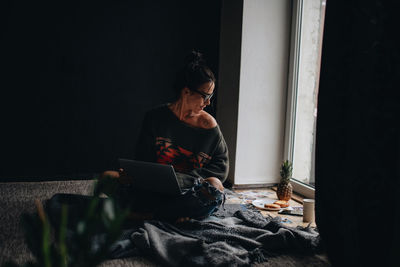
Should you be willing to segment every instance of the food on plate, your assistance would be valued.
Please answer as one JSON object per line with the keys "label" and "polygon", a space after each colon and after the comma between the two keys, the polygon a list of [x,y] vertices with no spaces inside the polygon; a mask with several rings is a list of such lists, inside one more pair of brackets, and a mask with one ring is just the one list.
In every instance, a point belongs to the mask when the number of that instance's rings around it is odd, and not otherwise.
{"label": "food on plate", "polygon": [[280,209],[281,207],[277,204],[270,203],[266,203],[265,205],[264,203],[264,207],[268,209]]}
{"label": "food on plate", "polygon": [[280,206],[281,208],[285,208],[289,206],[289,205],[288,201],[280,200],[276,201],[273,203],[276,204]]}

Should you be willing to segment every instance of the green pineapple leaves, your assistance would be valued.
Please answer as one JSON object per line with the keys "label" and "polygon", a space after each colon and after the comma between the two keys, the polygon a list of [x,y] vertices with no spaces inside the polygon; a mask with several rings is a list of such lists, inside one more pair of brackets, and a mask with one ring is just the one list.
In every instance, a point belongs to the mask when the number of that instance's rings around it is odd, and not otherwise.
{"label": "green pineapple leaves", "polygon": [[280,171],[280,175],[282,179],[283,182],[289,182],[292,176],[292,172],[293,168],[292,164],[289,160],[285,160],[281,165]]}

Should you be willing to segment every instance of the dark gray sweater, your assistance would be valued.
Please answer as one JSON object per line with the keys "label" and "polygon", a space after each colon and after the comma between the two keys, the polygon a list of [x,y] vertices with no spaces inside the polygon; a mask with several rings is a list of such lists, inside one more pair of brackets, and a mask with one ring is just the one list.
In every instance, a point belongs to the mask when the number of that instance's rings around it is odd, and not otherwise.
{"label": "dark gray sweater", "polygon": [[178,181],[182,188],[190,188],[201,178],[216,177],[223,182],[227,177],[229,168],[228,151],[226,143],[220,130],[219,126],[209,129],[195,128],[179,120],[166,104],[164,104],[151,110],[146,113],[136,148],[135,159],[143,161],[154,162],[172,165],[177,173]]}

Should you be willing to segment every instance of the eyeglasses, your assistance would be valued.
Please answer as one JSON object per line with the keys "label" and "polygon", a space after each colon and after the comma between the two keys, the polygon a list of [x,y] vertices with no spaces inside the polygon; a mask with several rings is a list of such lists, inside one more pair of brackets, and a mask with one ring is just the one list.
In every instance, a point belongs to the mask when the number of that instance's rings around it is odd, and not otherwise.
{"label": "eyeglasses", "polygon": [[199,94],[203,97],[204,101],[205,101],[209,100],[213,97],[214,93],[210,94],[207,94],[198,90],[191,90]]}

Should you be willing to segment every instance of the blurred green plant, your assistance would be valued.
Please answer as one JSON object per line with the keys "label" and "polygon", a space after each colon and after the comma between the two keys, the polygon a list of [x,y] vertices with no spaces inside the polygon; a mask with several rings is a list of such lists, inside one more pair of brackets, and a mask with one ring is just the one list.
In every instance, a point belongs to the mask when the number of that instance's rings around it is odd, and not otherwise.
{"label": "blurred green plant", "polygon": [[[29,261],[20,266],[14,262],[6,262],[2,267],[92,267],[97,266],[109,257],[110,248],[121,235],[123,224],[128,214],[128,210],[121,210],[116,204],[114,197],[104,198],[100,197],[101,192],[108,189],[115,190],[115,182],[110,177],[97,181],[95,188],[93,197],[86,208],[85,216],[82,216],[72,228],[68,226],[68,209],[66,205],[62,205],[60,222],[58,228],[50,224],[48,216],[39,200],[35,200],[35,204],[38,212],[34,214],[22,214],[21,221],[25,234],[25,240],[36,261]],[[98,233],[101,228],[101,234]]]}

